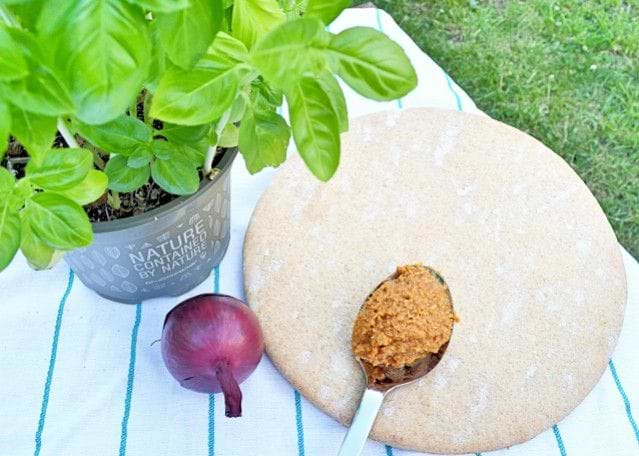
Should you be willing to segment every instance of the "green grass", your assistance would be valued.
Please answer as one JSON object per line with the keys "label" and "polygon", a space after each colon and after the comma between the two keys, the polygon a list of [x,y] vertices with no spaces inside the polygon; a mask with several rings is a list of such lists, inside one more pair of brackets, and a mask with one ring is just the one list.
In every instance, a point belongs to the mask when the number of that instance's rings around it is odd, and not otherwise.
{"label": "green grass", "polygon": [[530,133],[562,156],[576,171],[595,194],[613,226],[620,241],[635,257],[639,257],[639,1],[581,0],[552,1],[548,0],[456,0],[376,0],[376,4],[390,13],[406,32],[457,81],[486,113],[493,117]]}

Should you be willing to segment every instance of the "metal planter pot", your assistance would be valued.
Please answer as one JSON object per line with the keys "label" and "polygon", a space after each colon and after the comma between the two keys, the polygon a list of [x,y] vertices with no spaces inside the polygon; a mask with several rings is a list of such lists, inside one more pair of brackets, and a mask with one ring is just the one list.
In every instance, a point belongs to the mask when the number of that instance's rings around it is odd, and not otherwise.
{"label": "metal planter pot", "polygon": [[212,180],[203,181],[198,192],[192,195],[178,198],[163,206],[136,217],[94,224],[94,243],[86,248],[67,253],[64,258],[80,280],[103,297],[125,303],[137,303],[147,299],[163,296],[176,296],[184,293],[196,286],[209,276],[212,269],[220,263],[227,249],[230,237],[230,168],[238,149],[227,150],[217,167],[221,172]]}

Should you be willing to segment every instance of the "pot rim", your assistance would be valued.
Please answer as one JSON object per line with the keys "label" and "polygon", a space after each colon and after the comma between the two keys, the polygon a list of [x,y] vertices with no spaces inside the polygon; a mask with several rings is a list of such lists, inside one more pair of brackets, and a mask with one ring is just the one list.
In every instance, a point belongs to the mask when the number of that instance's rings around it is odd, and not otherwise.
{"label": "pot rim", "polygon": [[136,216],[104,222],[92,222],[92,228],[94,233],[106,233],[123,230],[139,226],[151,221],[157,220],[160,215],[170,211],[176,210],[187,204],[194,198],[198,197],[200,194],[211,186],[216,184],[227,172],[232,164],[234,159],[238,152],[238,148],[235,147],[226,149],[217,167],[222,171],[211,180],[204,178],[200,183],[198,190],[194,193],[190,195],[181,196],[167,203],[142,214]]}

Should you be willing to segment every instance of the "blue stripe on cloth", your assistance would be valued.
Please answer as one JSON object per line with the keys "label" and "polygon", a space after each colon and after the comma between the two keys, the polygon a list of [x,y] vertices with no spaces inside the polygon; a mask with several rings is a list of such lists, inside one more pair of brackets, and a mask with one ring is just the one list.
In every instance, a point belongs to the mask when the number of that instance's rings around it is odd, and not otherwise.
{"label": "blue stripe on cloth", "polygon": [[298,456],[305,456],[304,437],[304,433],[302,412],[301,395],[296,389],[294,392],[295,406],[296,418],[297,436],[298,452]]}
{"label": "blue stripe on cloth", "polygon": [[[383,33],[384,33],[382,22],[381,18],[380,9],[376,8],[375,11],[378,30]],[[401,109],[403,108],[403,102],[401,98],[398,98],[396,101],[398,108]]]}
{"label": "blue stripe on cloth", "polygon": [[567,455],[565,447],[559,429],[557,425],[554,425],[552,428],[554,435],[556,439],[557,443],[560,453],[561,456],[565,456]]}
{"label": "blue stripe on cloth", "polygon": [[393,450],[391,446],[387,445],[385,445],[385,448],[386,456],[393,456]]}
{"label": "blue stripe on cloth", "polygon": [[609,367],[615,383],[624,403],[626,414],[634,432],[636,438],[639,444],[639,430],[633,416],[630,402],[621,383],[620,379],[618,375],[612,359],[609,362]]}
{"label": "blue stripe on cloth", "polygon": [[71,291],[74,280],[74,273],[70,269],[69,272],[66,289],[59,303],[54,329],[49,364],[46,378],[37,429],[35,435],[35,445],[34,456],[38,456],[41,450],[42,442],[42,435],[44,428],[53,375],[57,356],[57,352],[59,337],[64,309],[67,300]]}
{"label": "blue stripe on cloth", "polygon": [[461,98],[455,89],[453,85],[453,82],[449,75],[445,72],[443,72],[449,88],[455,98],[457,110],[461,112],[462,110],[462,103]]}
{"label": "blue stripe on cloth", "polygon": [[[215,456],[215,394],[209,394],[208,417],[208,456]],[[213,273],[213,293],[219,293],[220,289],[220,272],[219,265],[214,268]]]}
{"label": "blue stripe on cloth", "polygon": [[130,356],[128,372],[126,394],[125,396],[123,416],[121,426],[121,437],[119,451],[119,456],[125,456],[126,454],[127,439],[128,435],[128,423],[130,414],[132,397],[134,382],[135,369],[137,346],[138,333],[141,320],[141,304],[136,304],[136,309],[135,320],[132,328],[130,348]]}

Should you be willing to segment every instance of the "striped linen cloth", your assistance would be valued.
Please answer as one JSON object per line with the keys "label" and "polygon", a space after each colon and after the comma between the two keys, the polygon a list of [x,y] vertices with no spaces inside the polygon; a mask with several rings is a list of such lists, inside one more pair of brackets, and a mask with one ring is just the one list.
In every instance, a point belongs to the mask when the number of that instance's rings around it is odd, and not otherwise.
{"label": "striped linen cloth", "polygon": [[[83,286],[64,263],[47,272],[31,272],[21,256],[0,276],[3,316],[0,320],[0,456],[124,456],[161,455],[181,456],[278,455],[317,456],[336,454],[345,429],[302,398],[266,359],[243,385],[245,417],[225,420],[222,398],[185,391],[166,372],[161,359],[159,344],[151,345],[160,335],[164,316],[181,298],[159,299],[131,306],[106,301]],[[535,455],[639,455],[639,433],[631,408],[639,409],[639,264],[624,252],[631,292],[624,327],[616,352],[597,387],[568,418],[526,444],[492,453],[496,455],[530,456]],[[354,116],[378,110],[420,106],[433,106],[478,113],[473,101],[427,56],[409,38],[386,13],[373,9],[346,10],[331,27],[333,33],[356,24],[380,29],[402,45],[419,71],[419,88],[398,102],[378,103],[365,100],[345,87],[350,113]],[[188,295],[214,291],[242,297],[241,251],[244,234],[254,205],[276,171],[249,176],[240,157],[233,167],[232,239],[226,258],[207,280]],[[369,441],[364,455],[401,456],[411,453]]]}

